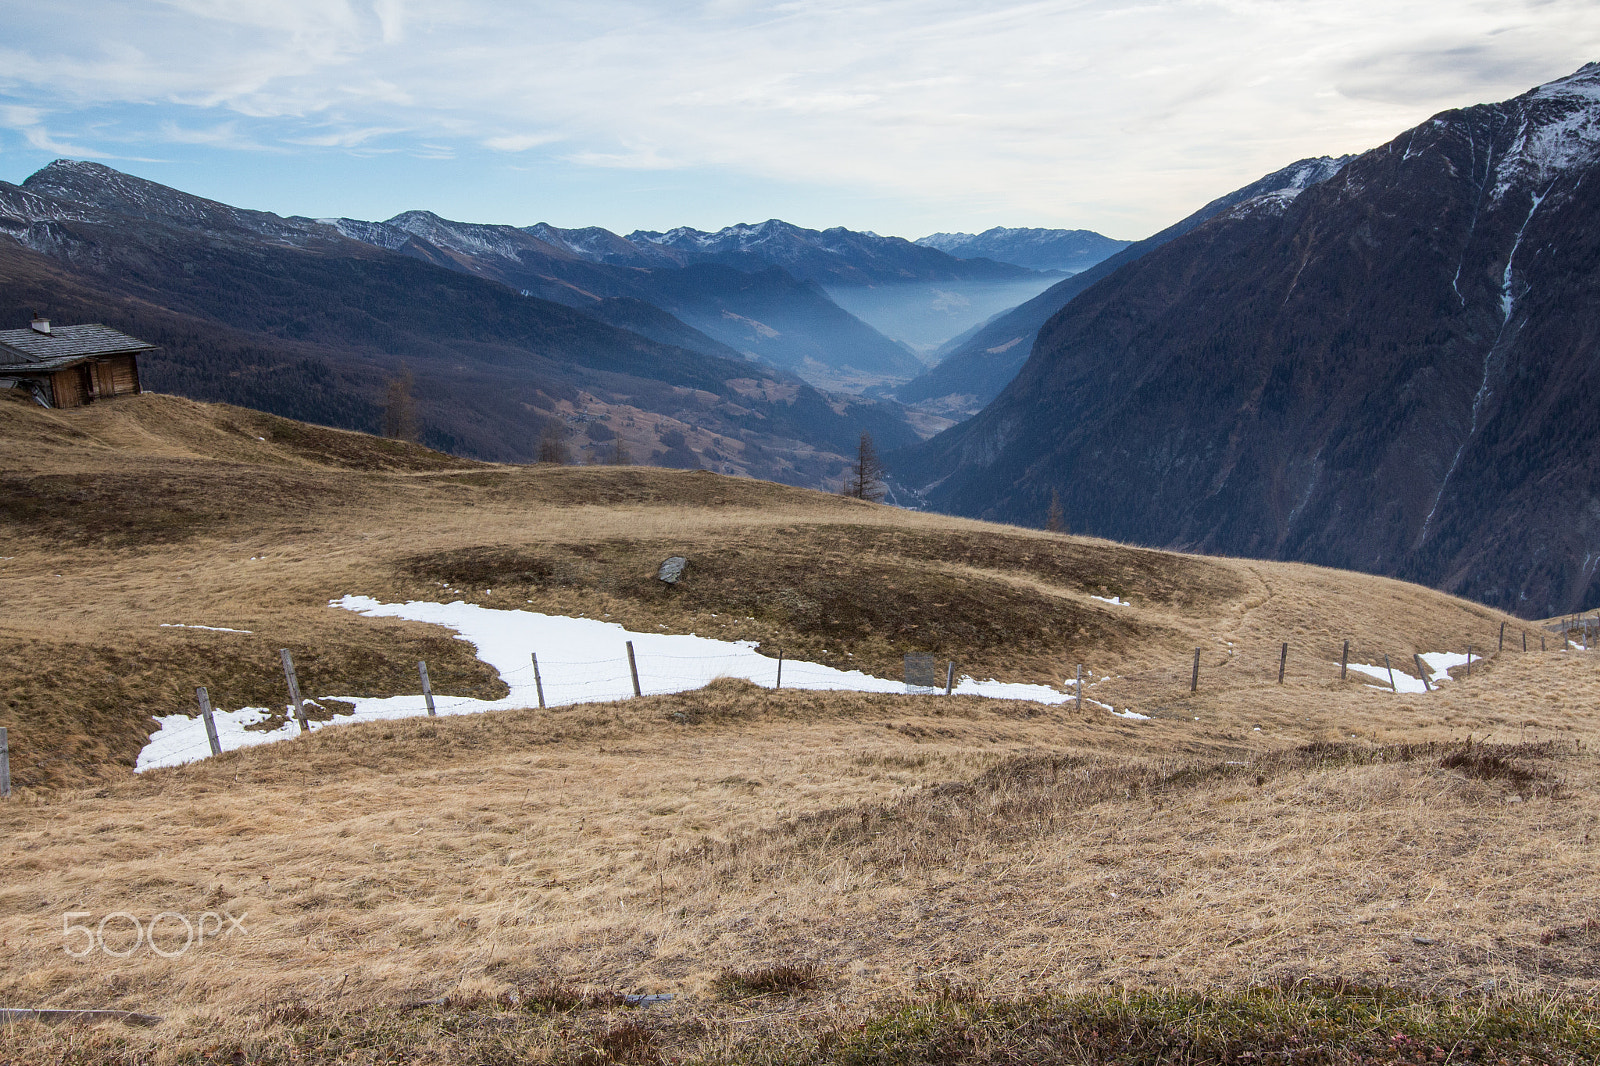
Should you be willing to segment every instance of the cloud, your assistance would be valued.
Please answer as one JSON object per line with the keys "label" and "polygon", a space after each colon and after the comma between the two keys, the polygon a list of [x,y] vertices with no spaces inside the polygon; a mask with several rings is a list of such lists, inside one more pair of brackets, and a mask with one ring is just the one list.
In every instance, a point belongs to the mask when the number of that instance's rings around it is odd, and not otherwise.
{"label": "cloud", "polygon": [[181,126],[172,120],[160,123],[161,139],[174,144],[200,145],[231,150],[256,152],[270,150],[268,146],[241,132],[238,122],[232,121],[218,123],[202,128]]}
{"label": "cloud", "polygon": [[508,134],[485,138],[483,142],[485,146],[497,151],[512,152],[521,152],[559,140],[560,136],[549,134]]}
{"label": "cloud", "polygon": [[514,154],[561,141],[564,161],[604,171],[686,169],[894,198],[1034,223],[1091,224],[1136,237],[1259,175],[1305,155],[1363,150],[1442,109],[1508,96],[1600,56],[1600,28],[1591,0],[853,0],[544,0],[531,6],[456,0],[56,0],[50,12],[21,13],[0,56],[0,93],[20,107],[82,109],[134,104],[161,112],[152,140],[183,130],[215,131],[221,148],[234,121],[241,151],[265,144],[366,153],[381,145],[430,159],[479,148]]}

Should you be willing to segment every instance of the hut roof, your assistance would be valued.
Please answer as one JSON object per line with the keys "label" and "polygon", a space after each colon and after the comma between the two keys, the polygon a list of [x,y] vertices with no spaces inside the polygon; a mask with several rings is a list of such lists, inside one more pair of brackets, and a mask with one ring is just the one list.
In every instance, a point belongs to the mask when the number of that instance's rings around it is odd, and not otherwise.
{"label": "hut roof", "polygon": [[53,327],[48,335],[29,328],[0,331],[0,373],[38,372],[61,369],[90,357],[136,353],[155,350],[156,346],[100,324]]}

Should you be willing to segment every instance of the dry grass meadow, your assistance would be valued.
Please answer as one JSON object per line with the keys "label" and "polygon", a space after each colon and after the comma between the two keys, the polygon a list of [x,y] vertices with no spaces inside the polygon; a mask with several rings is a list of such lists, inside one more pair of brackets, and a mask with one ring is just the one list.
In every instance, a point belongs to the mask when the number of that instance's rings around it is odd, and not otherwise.
{"label": "dry grass meadow", "polygon": [[[148,395],[68,413],[2,403],[0,723],[9,729],[15,795],[0,808],[0,1008],[109,1008],[160,1017],[156,1024],[0,1024],[0,1062],[653,1062],[673,1060],[919,1062],[1593,1061],[1600,1052],[1600,879],[1595,870],[1600,668],[1583,652],[1522,649],[1515,619],[1507,649],[1428,695],[1395,695],[1338,675],[1338,653],[1409,668],[1412,652],[1494,648],[1503,615],[1401,582],[1310,567],[1186,556],[885,508],[764,483],[642,468],[492,467],[241,410]],[[130,768],[157,715],[189,710],[200,683],[221,707],[284,702],[276,649],[294,649],[306,691],[413,692],[420,657],[441,694],[496,696],[505,688],[460,640],[422,623],[366,619],[325,606],[342,594],[455,599],[614,619],[630,627],[754,639],[792,655],[896,676],[903,652],[929,652],[976,676],[1061,684],[1081,661],[1098,680],[1093,698],[1148,717],[964,697],[773,692],[730,680],[674,697],[350,727],[135,777]],[[103,949],[75,958],[63,921],[94,926],[117,912],[163,919],[151,950],[121,917],[107,921]],[[187,947],[177,916],[239,918]],[[669,553],[691,559],[684,586],[668,590],[652,574]],[[1201,689],[1188,692],[1193,648],[1202,648]],[[251,630],[248,635],[161,627],[164,622]],[[631,1007],[617,994],[655,994],[671,1001]],[[1284,685],[1275,683],[1283,641],[1292,645]]]}

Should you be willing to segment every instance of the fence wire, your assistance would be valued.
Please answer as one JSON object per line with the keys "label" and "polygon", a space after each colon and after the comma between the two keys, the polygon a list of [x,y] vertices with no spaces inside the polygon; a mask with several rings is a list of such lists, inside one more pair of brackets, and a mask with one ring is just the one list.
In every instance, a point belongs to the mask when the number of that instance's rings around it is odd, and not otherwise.
{"label": "fence wire", "polygon": [[[853,675],[808,662],[752,653],[745,654],[690,655],[636,654],[638,692],[648,696],[691,690],[723,677],[743,679],[766,687],[798,688],[810,691],[943,692],[945,662],[926,655],[906,655],[904,683],[853,671]],[[442,716],[538,706],[541,686],[546,707],[555,707],[633,697],[636,680],[626,654],[584,659],[542,659],[497,672],[509,693],[499,701],[433,694],[434,713]],[[1217,645],[1200,650],[1200,690],[1275,684],[1281,667],[1285,683],[1329,677],[1329,659],[1291,645],[1285,658],[1282,643],[1268,646]],[[1139,705],[1155,713],[1188,695],[1195,678],[1193,661],[1108,675],[1085,665],[1083,696],[1086,709]],[[289,705],[278,712],[258,707],[213,713],[226,732],[219,738],[224,752],[290,738],[301,732]],[[429,714],[423,693],[385,697],[312,697],[305,703],[320,710],[322,702],[355,702],[351,711],[333,711],[331,719],[310,719],[310,732],[330,725],[424,717]],[[195,715],[157,731],[140,757],[156,749],[151,766],[170,766],[211,756],[201,717]],[[1565,649],[1583,651],[1600,645],[1600,617],[1576,617],[1529,630],[1530,634],[1554,634]],[[1382,680],[1355,671],[1358,664],[1382,670],[1383,654],[1353,641],[1350,650],[1351,679],[1384,687]],[[1410,653],[1389,658],[1396,675],[1414,678],[1417,667]],[[1496,637],[1472,646],[1474,662],[1502,651]],[[1523,630],[1505,632],[1504,654],[1520,653]],[[1069,702],[1076,696],[1075,679],[1070,673],[1057,683]],[[1340,649],[1336,649],[1331,668],[1338,669]],[[249,728],[276,720],[271,729]],[[257,716],[254,721],[239,721],[246,714]],[[1530,639],[1529,651],[1538,650],[1538,644]]]}

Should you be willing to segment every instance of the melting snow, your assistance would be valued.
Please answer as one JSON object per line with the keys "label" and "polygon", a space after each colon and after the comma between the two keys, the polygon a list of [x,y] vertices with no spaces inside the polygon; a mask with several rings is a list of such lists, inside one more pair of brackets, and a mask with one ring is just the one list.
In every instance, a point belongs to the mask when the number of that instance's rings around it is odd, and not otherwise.
{"label": "melting snow", "polygon": [[1107,597],[1090,594],[1090,598],[1111,604],[1121,606],[1132,606],[1131,601],[1125,601],[1115,596]]}
{"label": "melting snow", "polygon": [[[551,706],[628,698],[633,692],[625,642],[633,641],[642,693],[656,695],[697,689],[719,678],[740,678],[769,687],[777,681],[778,660],[758,653],[758,643],[629,631],[615,623],[485,607],[463,602],[386,604],[368,597],[348,596],[329,604],[370,617],[394,617],[446,626],[475,647],[478,658],[495,669],[511,691],[505,698],[495,701],[435,695],[436,711],[441,716],[538,707],[538,695],[530,653],[537,653],[546,704]],[[135,771],[182,764],[210,755],[201,717],[176,714],[156,717],[161,726],[138,756]],[[783,688],[904,693],[904,682],[787,658],[782,664]],[[300,731],[292,720],[272,731],[246,730],[272,716],[268,709],[251,707],[212,713],[223,751],[293,738]],[[310,725],[315,730],[338,724],[426,716],[423,696],[366,697],[325,694],[322,699],[353,705],[353,713]],[[1060,705],[1074,698],[1048,686],[963,678],[954,687],[955,693]]]}
{"label": "melting snow", "polygon": [[[1428,673],[1428,681],[1434,685],[1451,680],[1447,670],[1468,664],[1468,655],[1460,653],[1435,652],[1420,654]],[[1393,672],[1395,691],[1403,693],[1421,693],[1427,691],[1422,679],[1411,675],[1396,666]],[[1348,669],[1371,677],[1382,683],[1371,687],[1389,689],[1390,676],[1388,669],[1381,665],[1350,663]],[[1472,662],[1481,661],[1481,656],[1472,655]]]}
{"label": "melting snow", "polygon": [[162,623],[159,627],[168,628],[185,628],[218,632],[245,634],[252,634],[252,631],[222,627],[173,623]]}

